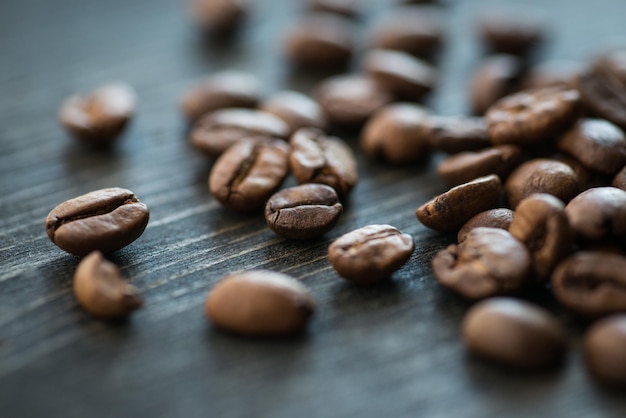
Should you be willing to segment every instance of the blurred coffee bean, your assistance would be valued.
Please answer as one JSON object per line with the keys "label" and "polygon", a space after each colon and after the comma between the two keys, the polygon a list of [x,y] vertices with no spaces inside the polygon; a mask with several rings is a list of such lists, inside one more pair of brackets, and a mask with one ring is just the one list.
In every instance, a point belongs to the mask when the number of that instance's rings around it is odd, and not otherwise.
{"label": "blurred coffee bean", "polygon": [[597,240],[615,237],[621,237],[626,235],[626,191],[612,187],[600,187],[587,190],[572,199],[565,209],[571,225],[577,236],[585,240]]}
{"label": "blurred coffee bean", "polygon": [[488,137],[486,121],[481,117],[449,116],[432,116],[428,119],[429,131],[428,137],[431,146],[435,149],[451,154],[467,151],[479,150],[486,148],[491,144]]}
{"label": "blurred coffee bean", "polygon": [[579,78],[583,71],[584,67],[582,62],[562,60],[551,60],[539,64],[531,68],[524,77],[520,88],[526,90],[554,86],[566,86],[569,88],[576,88]]}
{"label": "blurred coffee bean", "polygon": [[314,12],[320,12],[336,14],[346,18],[357,18],[361,13],[359,0],[308,0],[307,8]]}
{"label": "blurred coffee bean", "polygon": [[490,52],[505,53],[522,56],[525,56],[538,47],[547,38],[547,28],[543,21],[527,13],[519,13],[512,11],[493,11],[480,16],[477,23],[479,36],[483,43]]}
{"label": "blurred coffee bean", "polygon": [[626,386],[626,315],[622,314],[615,314],[594,323],[585,333],[583,345],[585,362],[587,369],[592,376],[600,382],[607,385],[623,387]]}
{"label": "blurred coffee bean", "polygon": [[324,130],[328,129],[328,124],[326,116],[320,106],[310,97],[298,92],[285,90],[276,93],[261,103],[259,109],[268,113],[274,114],[284,120],[290,128],[290,135],[301,128],[312,127]]}
{"label": "blurred coffee bean", "polygon": [[249,13],[249,4],[248,0],[191,0],[191,5],[190,10],[192,18],[200,28],[207,31],[222,32],[232,31],[240,26]]}
{"label": "blurred coffee bean", "polygon": [[487,57],[475,68],[469,82],[470,106],[472,113],[476,115],[484,115],[488,108],[498,100],[516,91],[523,71],[523,62],[517,57],[512,55],[500,54]]}
{"label": "blurred coffee bean", "polygon": [[468,151],[459,153],[449,157],[441,162],[436,169],[438,173],[444,181],[450,185],[456,185],[470,181],[476,178],[486,176],[490,174],[496,174],[500,179],[505,180],[514,168],[518,166],[522,161],[523,157],[523,151],[520,147],[513,145],[502,145],[480,151]]}

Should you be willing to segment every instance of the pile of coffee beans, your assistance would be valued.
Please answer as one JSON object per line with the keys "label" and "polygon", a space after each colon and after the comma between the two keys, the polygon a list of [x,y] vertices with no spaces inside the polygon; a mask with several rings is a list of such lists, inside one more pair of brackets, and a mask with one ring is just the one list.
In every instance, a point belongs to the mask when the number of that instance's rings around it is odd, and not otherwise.
{"label": "pile of coffee beans", "polygon": [[[361,12],[356,1],[313,0],[306,3],[307,14],[292,28],[285,28],[283,53],[296,72],[321,68],[330,74],[307,94],[285,90],[263,98],[260,80],[251,74],[229,71],[213,74],[185,91],[179,107],[191,125],[189,140],[198,151],[214,162],[208,181],[210,194],[228,210],[264,214],[269,229],[286,239],[313,240],[329,232],[340,221],[346,197],[358,186],[356,151],[389,164],[419,164],[435,152],[450,154],[438,164],[438,174],[451,189],[416,208],[417,220],[430,229],[456,233],[458,242],[439,252],[432,260],[433,275],[442,286],[473,302],[462,324],[462,339],[472,353],[504,365],[531,370],[559,365],[569,346],[564,326],[549,311],[516,297],[547,289],[574,317],[593,322],[584,338],[585,360],[591,374],[603,382],[626,385],[626,135],[626,50],[608,51],[585,65],[569,62],[534,67],[533,58],[548,35],[544,22],[526,16],[486,15],[478,21],[476,32],[488,54],[471,78],[468,88],[472,116],[435,116],[422,102],[439,86],[438,55],[446,40],[440,13],[431,7],[399,5],[368,28],[365,51],[359,51],[352,27]],[[126,246],[139,237],[148,223],[149,211],[129,190],[115,188],[95,191],[60,204],[49,214],[45,228],[51,240],[65,251],[85,257],[75,273],[75,297],[86,310],[101,318],[121,318],[142,304],[136,290],[120,277],[118,269],[101,256]],[[279,335],[302,331],[315,308],[309,291],[296,280],[276,271],[235,272],[218,283],[206,299],[206,314],[219,329],[250,336]],[[365,286],[387,279],[410,259],[415,247],[413,238],[390,225],[366,225],[336,239],[328,248],[328,260],[341,278]],[[85,142],[101,144],[115,140],[133,114],[135,97],[130,87],[113,84],[99,89],[87,97],[72,97],[62,105],[59,118],[70,133]],[[235,30],[250,12],[245,2],[193,0],[192,14],[201,28],[212,33]],[[354,150],[337,132],[353,132],[360,137],[359,150]],[[291,173],[300,186],[279,190],[284,179]],[[359,63],[357,72],[344,72],[353,57]]]}

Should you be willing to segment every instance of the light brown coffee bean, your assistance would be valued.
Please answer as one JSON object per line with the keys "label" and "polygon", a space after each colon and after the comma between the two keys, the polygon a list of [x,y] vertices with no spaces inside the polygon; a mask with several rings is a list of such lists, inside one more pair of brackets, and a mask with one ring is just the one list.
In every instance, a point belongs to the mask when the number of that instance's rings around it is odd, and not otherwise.
{"label": "light brown coffee bean", "polygon": [[512,220],[514,212],[507,208],[497,208],[481,212],[473,217],[464,224],[459,231],[457,235],[457,241],[460,243],[464,241],[468,233],[475,228],[482,227],[497,228],[505,230],[508,230]]}
{"label": "light brown coffee bean", "polygon": [[453,186],[467,182],[476,178],[492,174],[496,174],[502,179],[506,180],[511,171],[520,164],[523,158],[523,151],[520,147],[513,145],[502,145],[476,152],[468,151],[451,156],[439,163],[437,171],[444,181]]}
{"label": "light brown coffee bean", "polygon": [[497,175],[489,175],[455,187],[419,207],[416,211],[417,218],[426,227],[440,231],[450,231],[458,229],[471,218],[481,212],[495,207],[499,201],[501,190],[501,182]]}
{"label": "light brown coffee bean", "polygon": [[133,311],[141,307],[143,303],[142,299],[137,289],[126,281],[121,275],[119,268],[114,264],[106,260],[100,252],[94,251],[84,258],[79,264],[74,275],[73,287],[75,296],[78,302],[86,311],[95,316],[104,319],[120,319],[126,317]]}
{"label": "light brown coffee bean", "polygon": [[191,17],[202,30],[218,32],[226,32],[234,30],[242,24],[249,12],[249,5],[248,1],[242,0],[192,0],[190,9]]}
{"label": "light brown coffee bean", "polygon": [[261,208],[267,200],[278,188],[288,173],[288,159],[289,147],[283,140],[263,138],[242,139],[221,155],[212,168],[209,178],[209,189],[214,198],[227,208],[239,211],[251,211]]}
{"label": "light brown coffee bean", "polygon": [[622,387],[626,386],[626,314],[616,314],[595,322],[586,332],[583,345],[585,364],[590,374],[601,383],[613,386],[618,386]]}
{"label": "light brown coffee bean", "polygon": [[615,237],[622,237],[626,235],[626,191],[612,187],[599,187],[590,189],[576,196],[567,206],[565,210],[571,225],[577,236],[585,240],[597,240]]}
{"label": "light brown coffee bean", "polygon": [[429,129],[428,139],[432,147],[441,151],[452,154],[464,151],[470,151],[483,149],[491,146],[486,127],[486,121],[481,117],[443,116],[431,116],[428,121]]}
{"label": "light brown coffee bean", "polygon": [[483,14],[478,21],[478,30],[480,38],[490,52],[508,53],[516,55],[525,56],[539,45],[546,37],[546,27],[543,20],[529,13],[519,13],[516,11],[495,11]]}
{"label": "light brown coffee bean", "polygon": [[303,94],[293,91],[282,91],[275,94],[260,104],[260,110],[273,114],[284,120],[290,128],[290,135],[299,129],[309,127],[318,128],[324,130],[328,128],[328,123],[327,118],[320,106],[311,98]]}
{"label": "light brown coffee bean", "polygon": [[469,231],[464,240],[457,245],[452,245],[438,253],[432,261],[433,274],[440,284],[468,299],[475,300],[493,296],[513,293],[520,289],[528,280],[531,267],[531,257],[526,247],[505,230],[497,228],[478,227]]}
{"label": "light brown coffee bean", "polygon": [[296,333],[303,330],[314,312],[315,306],[313,299],[305,286],[291,277],[281,273],[263,270],[253,270],[245,272],[232,274],[225,277],[214,287],[207,297],[205,305],[205,313],[215,326],[225,331],[248,336],[276,336]]}
{"label": "light brown coffee bean", "polygon": [[475,68],[469,82],[470,106],[472,113],[476,115],[484,115],[491,105],[492,105],[500,99],[516,91],[523,71],[523,63],[519,58],[512,55],[499,54],[484,58],[482,62]]}
{"label": "light brown coffee bean", "polygon": [[462,338],[467,348],[473,353],[483,358],[506,366],[523,369],[541,369],[555,366],[561,362],[567,349],[568,339],[565,329],[549,312],[538,306],[521,300],[510,298],[498,297],[483,301],[475,305],[467,312],[462,324]]}
{"label": "light brown coffee bean", "polygon": [[329,262],[341,277],[358,284],[369,284],[381,281],[388,278],[408,261],[414,249],[414,242],[412,237],[389,225],[369,225],[350,232],[340,237],[329,246],[328,253]]}

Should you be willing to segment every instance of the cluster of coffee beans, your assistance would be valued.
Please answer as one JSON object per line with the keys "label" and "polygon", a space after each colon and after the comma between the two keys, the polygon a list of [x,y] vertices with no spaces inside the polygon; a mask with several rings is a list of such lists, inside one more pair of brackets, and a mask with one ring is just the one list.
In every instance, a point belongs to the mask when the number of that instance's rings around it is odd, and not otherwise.
{"label": "cluster of coffee beans", "polygon": [[[463,339],[469,350],[499,363],[522,368],[544,368],[558,363],[566,351],[568,338],[562,324],[547,311],[530,303],[509,297],[530,289],[549,287],[560,304],[587,321],[626,311],[626,141],[626,51],[614,51],[601,56],[587,66],[558,63],[532,68],[530,58],[547,35],[541,22],[521,16],[484,16],[477,31],[490,54],[476,70],[468,87],[473,116],[440,116],[417,104],[437,87],[436,56],[444,41],[444,27],[432,9],[403,5],[371,27],[357,73],[338,74],[356,53],[351,21],[361,13],[357,2],[346,0],[311,0],[307,6],[312,12],[285,33],[284,55],[296,68],[334,70],[335,74],[321,81],[308,96],[294,91],[282,91],[263,99],[259,80],[249,74],[231,70],[209,76],[184,94],[179,107],[191,124],[190,143],[214,162],[208,182],[211,195],[230,211],[263,211],[270,230],[288,239],[312,239],[329,232],[343,213],[342,202],[358,182],[356,159],[348,143],[327,133],[338,127],[360,130],[360,149],[365,155],[393,164],[420,163],[434,151],[452,154],[437,166],[442,179],[453,188],[416,209],[417,220],[430,229],[458,232],[458,243],[438,253],[432,262],[434,276],[444,286],[472,301],[482,300],[468,311],[462,327]],[[87,255],[75,273],[76,299],[92,314],[109,319],[124,316],[142,304],[136,290],[121,278],[118,270],[97,251],[110,252],[129,244],[140,235],[148,222],[148,209],[125,189],[104,189],[62,203],[49,214],[45,229],[54,243],[71,254]],[[304,327],[316,306],[307,288],[292,278],[272,271],[251,271],[227,276],[212,289],[205,306],[207,316],[221,329],[245,335],[272,335],[296,332]],[[409,259],[414,250],[414,238],[389,225],[368,225],[341,236],[328,247],[328,260],[340,276],[355,283],[368,284],[387,279]],[[116,138],[132,115],[135,101],[132,89],[121,85],[104,86],[85,98],[73,97],[62,105],[60,120],[75,137],[101,145]],[[626,383],[626,314],[600,320],[590,327],[585,338],[586,363],[594,376],[612,383]],[[192,11],[200,26],[211,31],[235,30],[249,13],[246,2],[194,0]],[[278,190],[290,171],[300,186]]]}

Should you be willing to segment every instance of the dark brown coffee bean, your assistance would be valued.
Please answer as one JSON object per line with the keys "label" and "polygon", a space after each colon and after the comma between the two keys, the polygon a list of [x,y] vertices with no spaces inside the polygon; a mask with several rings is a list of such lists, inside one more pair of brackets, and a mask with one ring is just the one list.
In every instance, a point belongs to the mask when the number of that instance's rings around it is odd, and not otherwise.
{"label": "dark brown coffee bean", "polygon": [[428,127],[427,122],[430,111],[420,106],[408,103],[395,103],[387,106],[379,111],[370,119],[361,132],[360,145],[362,150],[369,156],[373,158],[378,158],[393,164],[405,164],[417,161],[429,154],[430,146],[428,139]]}
{"label": "dark brown coffee bean", "polygon": [[579,193],[590,188],[605,186],[610,183],[610,178],[595,171],[590,170],[574,159],[568,156],[561,154],[556,154],[553,158],[568,165],[573,169],[577,176],[579,185],[578,192]]}
{"label": "dark brown coffee bean", "polygon": [[373,114],[393,100],[392,96],[385,88],[372,78],[358,75],[338,75],[324,80],[313,90],[313,96],[320,105],[332,123],[350,127],[360,127]]}
{"label": "dark brown coffee bean", "polygon": [[260,105],[260,110],[276,115],[285,121],[290,129],[290,135],[299,129],[309,127],[318,128],[324,130],[328,128],[328,122],[326,116],[318,103],[306,95],[293,91],[282,91],[275,94]]}
{"label": "dark brown coffee bean", "polygon": [[498,100],[516,91],[523,68],[523,63],[519,58],[511,55],[500,54],[485,58],[474,71],[470,79],[469,83],[470,105],[472,113],[476,115],[482,115]]}
{"label": "dark brown coffee bean", "polygon": [[238,0],[193,0],[191,3],[191,17],[201,29],[208,31],[223,32],[231,31],[239,27],[249,13],[248,1]]}
{"label": "dark brown coffee bean", "polygon": [[267,200],[278,188],[288,173],[288,159],[289,147],[283,140],[263,138],[253,138],[239,141],[220,156],[213,166],[209,178],[209,189],[214,198],[227,208],[239,211],[253,211],[263,206]]}
{"label": "dark brown coffee bean", "polygon": [[576,234],[581,238],[585,240],[596,240],[614,237],[621,237],[626,235],[626,191],[612,187],[600,187],[590,189],[580,194],[570,201],[565,210],[571,225]]}
{"label": "dark brown coffee bean", "polygon": [[560,150],[570,155],[586,167],[597,172],[612,175],[618,172],[626,163],[626,137],[621,129],[608,121],[596,119],[583,119],[578,122],[557,141],[557,145]]}
{"label": "dark brown coffee bean", "polygon": [[520,147],[513,145],[502,145],[476,152],[468,151],[451,156],[441,162],[437,168],[438,174],[442,177],[444,181],[451,185],[458,185],[489,174],[496,174],[502,179],[506,179],[512,170],[521,163],[523,156],[523,151]]}
{"label": "dark brown coffee bean", "polygon": [[428,136],[430,144],[434,148],[450,154],[466,151],[478,150],[486,148],[491,145],[486,128],[486,121],[481,117],[443,116],[431,116],[428,121],[429,128],[429,132]]}
{"label": "dark brown coffee bean", "polygon": [[292,334],[303,330],[314,312],[315,304],[307,288],[302,284],[289,276],[277,272],[262,270],[253,270],[245,272],[232,274],[223,278],[212,290],[206,299],[205,308],[206,315],[216,327],[229,332],[250,336],[271,336]]}
{"label": "dark brown coffee bean", "polygon": [[468,232],[464,240],[457,245],[451,245],[446,249],[439,252],[432,261],[433,274],[440,284],[468,299],[475,300],[497,295],[510,294],[520,289],[528,280],[531,267],[531,257],[526,247],[505,230],[497,228],[477,227]]}
{"label": "dark brown coffee bean", "polygon": [[354,41],[350,26],[344,19],[325,14],[309,15],[288,30],[284,38],[283,48],[285,57],[293,64],[302,68],[312,67],[337,68],[345,67],[352,55]]}
{"label": "dark brown coffee bean", "polygon": [[368,284],[384,280],[388,278],[408,261],[414,249],[414,242],[412,237],[389,225],[369,225],[350,232],[337,239],[329,246],[328,253],[329,262],[341,277],[358,284]]}
{"label": "dark brown coffee bean", "polygon": [[186,91],[181,100],[180,106],[183,113],[188,119],[194,121],[205,114],[223,108],[253,108],[257,106],[261,96],[261,88],[259,80],[254,76],[250,74],[233,70],[212,75],[206,78]]}
{"label": "dark brown coffee bean", "polygon": [[601,383],[613,386],[626,386],[626,315],[622,314],[616,314],[595,322],[585,333],[583,346],[585,362],[587,369],[591,375]]}
{"label": "dark brown coffee bean", "polygon": [[300,184],[307,183],[319,183],[331,186],[341,198],[345,197],[358,182],[358,174],[356,160],[349,146],[339,138],[328,136],[322,131],[314,128],[303,128],[295,133],[290,139],[291,151],[289,155],[289,165],[296,179]]}
{"label": "dark brown coffee bean", "polygon": [[545,193],[550,194],[565,202],[567,202],[575,196],[579,186],[577,176],[573,169],[568,165],[559,161],[551,159],[533,159],[522,164],[511,173],[505,184],[505,191],[510,207],[515,208],[521,200],[535,193]]}
{"label": "dark brown coffee bean", "polygon": [[486,116],[490,138],[493,144],[510,143],[524,145],[534,144],[552,138],[575,122],[578,115],[579,105],[579,93],[575,90],[565,88],[557,86],[533,90],[523,91],[501,99],[488,109]]}
{"label": "dark brown coffee bean", "polygon": [[536,278],[543,280],[548,279],[556,265],[573,251],[574,235],[568,220],[563,202],[551,195],[545,194],[534,194],[522,200],[516,208],[512,222],[508,230],[513,236],[526,245],[531,254],[533,261],[533,268]]}
{"label": "dark brown coffee bean", "polygon": [[362,66],[363,70],[396,96],[405,99],[415,101],[419,101],[434,89],[437,83],[437,76],[436,71],[433,67],[421,60],[403,52],[390,50],[376,49],[378,50],[372,50],[365,55]]}
{"label": "dark brown coffee bean", "polygon": [[481,227],[496,228],[508,230],[512,220],[514,212],[507,208],[497,208],[481,212],[473,217],[462,226],[457,235],[457,240],[459,243],[464,241],[468,233],[475,228]]}
{"label": "dark brown coffee bean", "polygon": [[617,173],[612,182],[612,186],[626,191],[626,166],[625,166]]}
{"label": "dark brown coffee bean", "polygon": [[46,221],[46,232],[51,241],[62,249],[72,254],[82,256],[96,250],[106,253],[112,252],[127,246],[141,236],[149,221],[149,211],[147,206],[143,203],[129,190],[120,188],[109,188],[91,192],[64,202],[53,209],[48,215]]}
{"label": "dark brown coffee bean", "polygon": [[421,223],[429,228],[441,231],[450,231],[458,229],[476,214],[495,207],[499,201],[501,190],[501,182],[497,175],[489,175],[455,187],[419,207],[416,211],[416,216]]}
{"label": "dark brown coffee bean", "polygon": [[400,7],[394,9],[389,13],[378,20],[373,28],[370,43],[373,48],[387,49],[401,51],[422,59],[430,59],[438,52],[444,41],[444,33],[443,26],[438,16],[430,9],[419,7]]}
{"label": "dark brown coffee bean", "polygon": [[275,233],[289,239],[310,239],[318,237],[331,230],[337,223],[343,211],[343,207],[339,201],[338,196],[334,189],[329,186],[321,184],[306,184],[282,190],[273,195],[268,201],[265,208],[265,218],[268,225]]}
{"label": "dark brown coffee bean", "polygon": [[580,251],[572,255],[560,263],[555,270],[551,279],[553,292],[560,303],[573,312],[584,317],[593,318],[618,312],[626,312],[626,257],[613,253]]}
{"label": "dark brown coffee bean", "polygon": [[104,319],[119,319],[127,316],[133,311],[141,307],[143,303],[142,299],[137,289],[126,281],[121,275],[119,268],[114,264],[106,260],[99,251],[93,251],[80,262],[74,275],[73,287],[75,296],[79,304],[92,315]]}
{"label": "dark brown coffee bean", "polygon": [[566,331],[556,318],[547,311],[540,307],[531,303],[513,298],[499,297],[483,301],[473,306],[467,313],[462,324],[462,336],[467,349],[483,358],[510,367],[525,369],[541,369],[555,366],[562,361],[568,345],[568,339]]}
{"label": "dark brown coffee bean", "polygon": [[576,61],[558,60],[547,61],[532,68],[525,76],[521,84],[521,88],[525,90],[542,88],[552,86],[565,86],[569,88],[576,88],[579,78],[583,71],[583,67],[582,63]]}
{"label": "dark brown coffee bean", "polygon": [[228,108],[215,111],[205,115],[196,122],[190,134],[190,138],[193,145],[209,157],[215,158],[219,156],[231,146],[241,139],[261,136],[265,137],[287,139],[289,132],[289,127],[282,119],[269,113],[251,109],[235,108]]}
{"label": "dark brown coffee bean", "polygon": [[308,9],[315,12],[332,13],[347,18],[357,18],[361,13],[358,0],[308,0]]}
{"label": "dark brown coffee bean", "polygon": [[85,96],[79,95],[71,96],[62,103],[58,116],[60,122],[71,135],[82,142],[95,145],[107,145],[115,141],[122,132],[134,114],[136,105],[136,94],[131,86],[121,83],[114,83],[99,88]]}
{"label": "dark brown coffee bean", "polygon": [[489,51],[493,52],[514,54],[515,55],[525,56],[540,44],[546,38],[546,28],[542,20],[538,19],[527,13],[518,13],[513,11],[506,13],[500,11],[482,15],[478,22],[478,31],[481,39]]}

